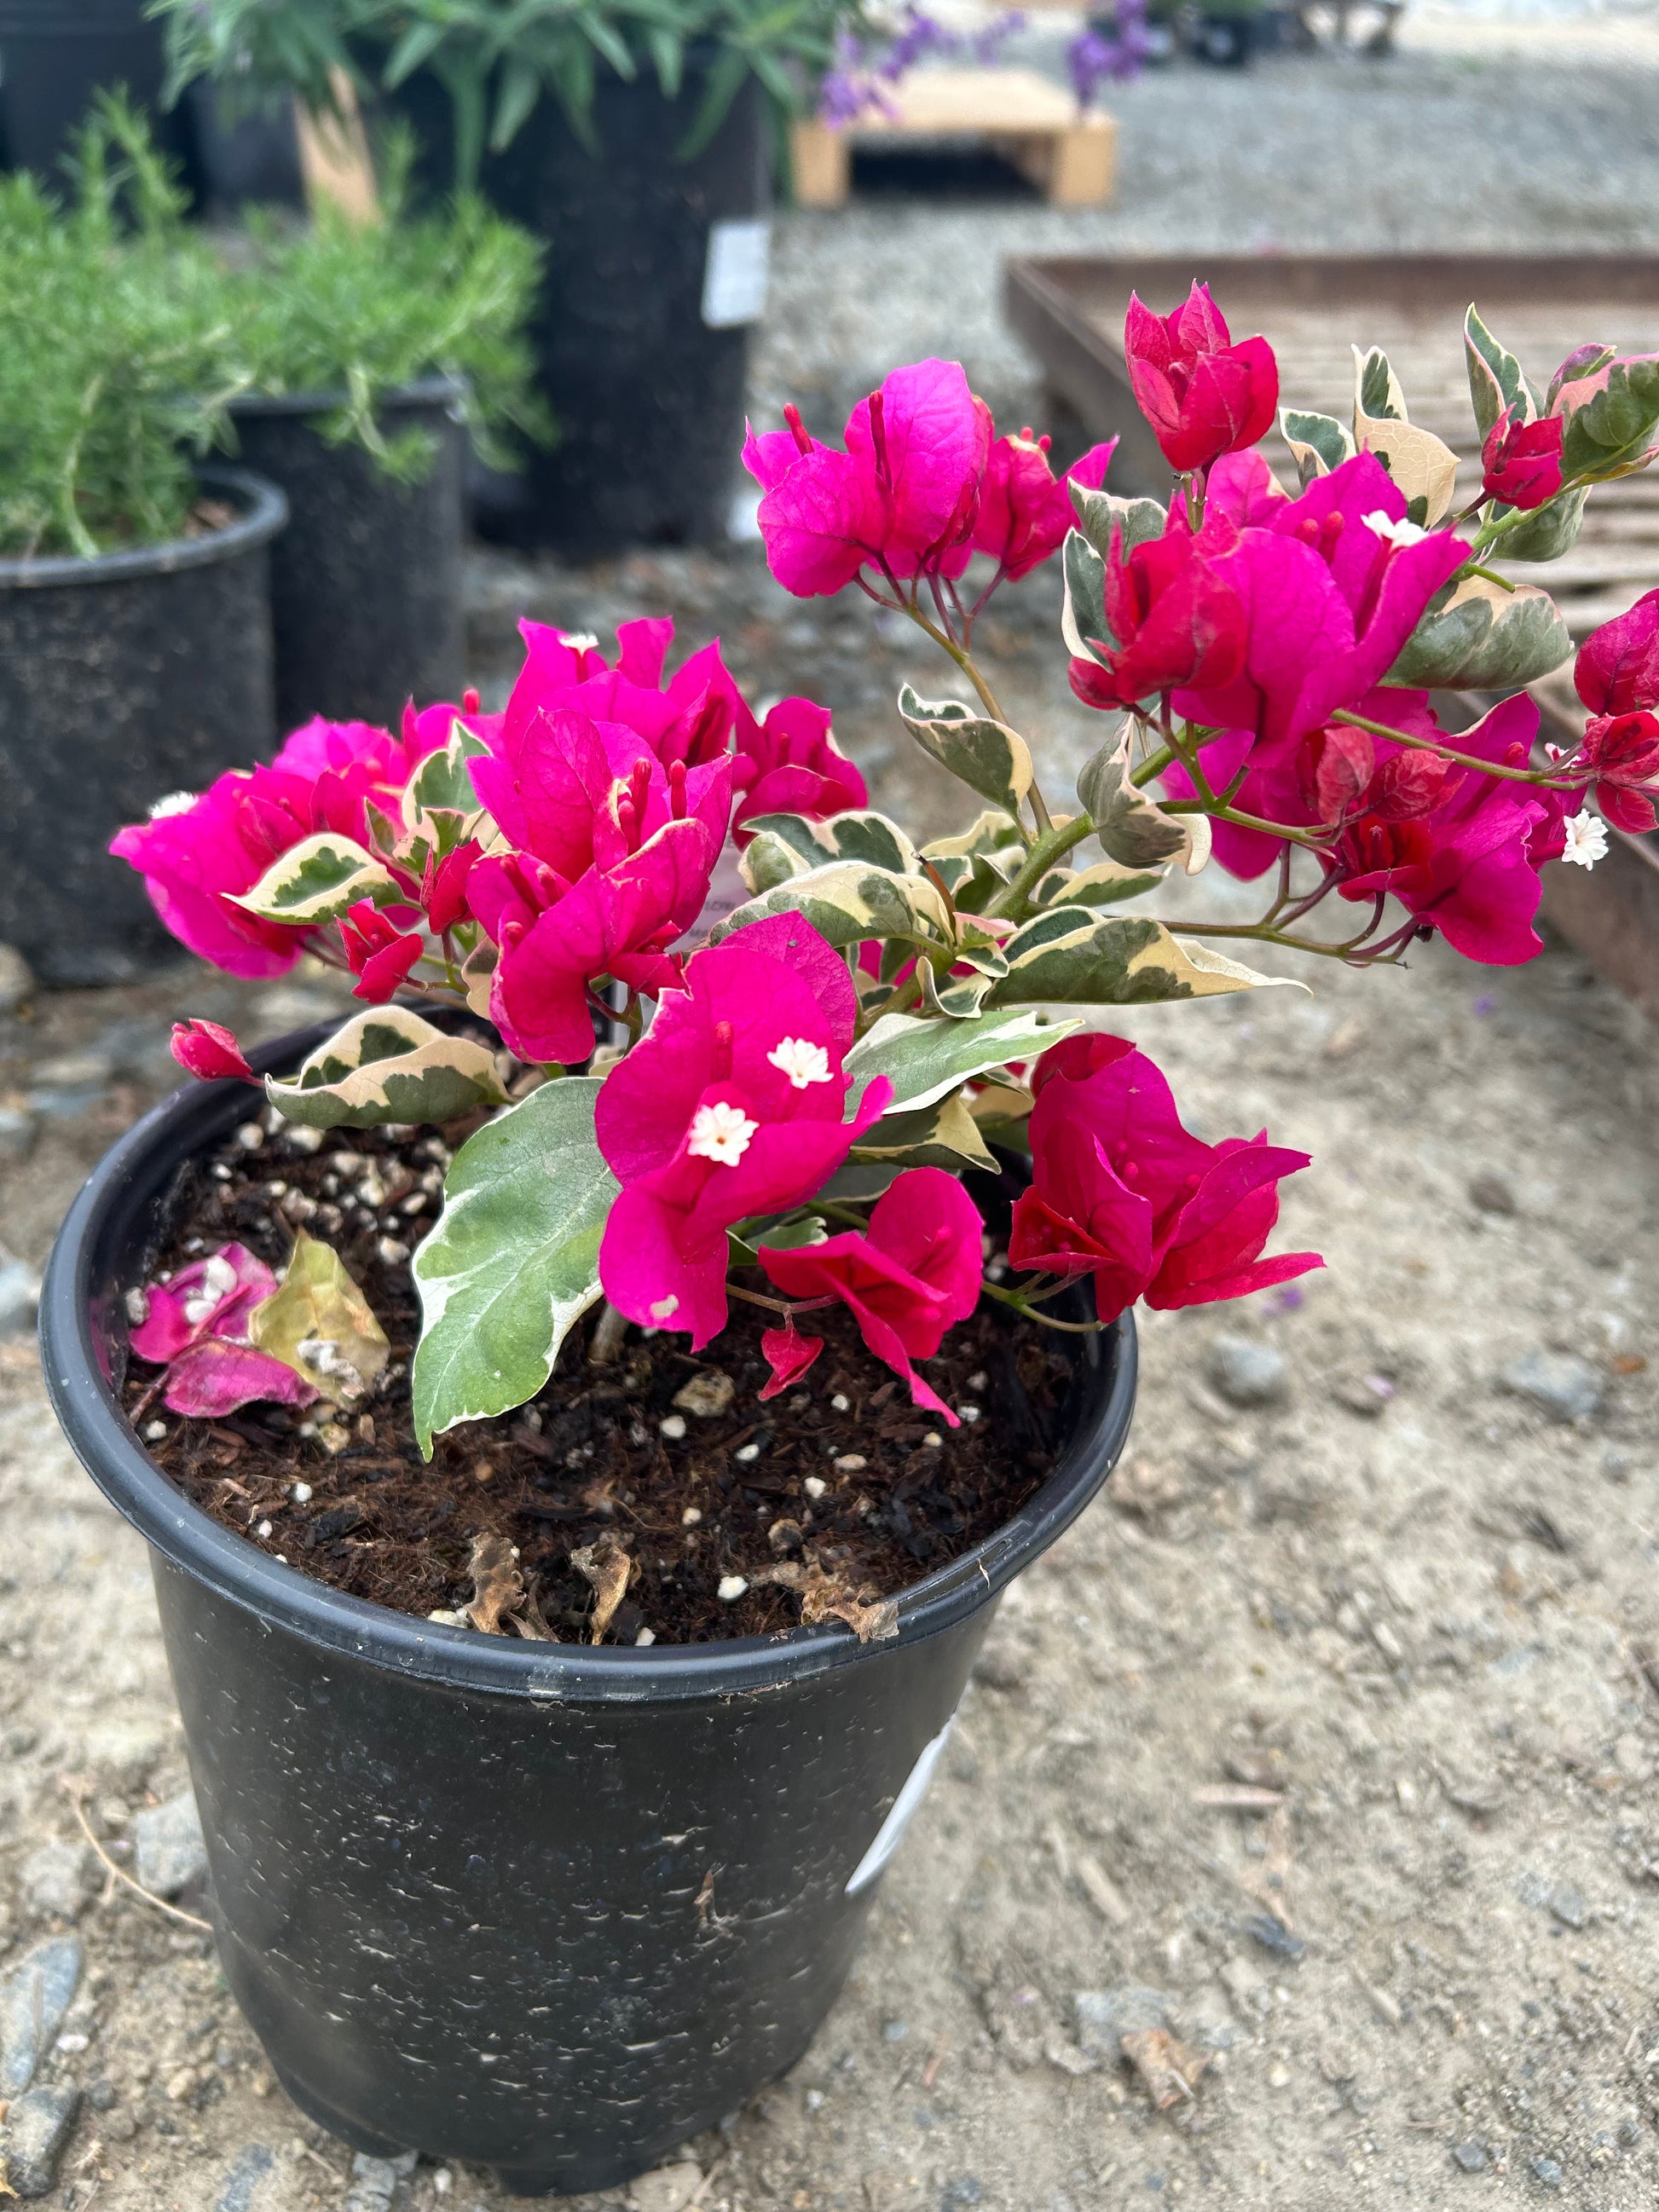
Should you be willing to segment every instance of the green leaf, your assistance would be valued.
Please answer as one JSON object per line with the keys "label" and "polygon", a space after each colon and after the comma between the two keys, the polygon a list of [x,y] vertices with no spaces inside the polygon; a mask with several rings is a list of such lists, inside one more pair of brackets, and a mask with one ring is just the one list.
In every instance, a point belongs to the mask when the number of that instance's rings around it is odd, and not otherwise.
{"label": "green leaf", "polygon": [[1470,576],[1437,594],[1383,682],[1409,688],[1492,690],[1530,684],[1559,666],[1573,650],[1570,629],[1548,594],[1537,586],[1523,586],[1510,592],[1484,577]]}
{"label": "green leaf", "polygon": [[928,1020],[902,1013],[884,1014],[848,1054],[844,1066],[855,1081],[848,1099],[861,1093],[862,1085],[874,1076],[885,1075],[894,1085],[890,1112],[926,1107],[958,1090],[963,1083],[1014,1060],[1029,1060],[1082,1025],[1079,1018],[1046,1022],[1032,1012],[987,1015],[970,1024]]}
{"label": "green leaf", "polygon": [[913,735],[930,756],[975,793],[1017,819],[1033,779],[1032,761],[1024,740],[1007,726],[956,701],[923,702],[907,683],[899,693],[898,713]]}
{"label": "green leaf", "polygon": [[962,1022],[977,1018],[994,981],[1006,968],[998,953],[994,968],[983,964],[964,977],[953,975],[946,955],[937,963],[925,956],[918,957],[915,971],[923,1006],[933,1016]]}
{"label": "green leaf", "polygon": [[1030,896],[1034,908],[1045,909],[1063,905],[1096,909],[1137,897],[1153,889],[1164,879],[1164,871],[1139,871],[1109,860],[1079,872],[1059,866],[1040,879]]}
{"label": "green leaf", "polygon": [[1518,360],[1491,335],[1473,304],[1467,311],[1464,330],[1465,350],[1470,392],[1478,431],[1483,444],[1504,411],[1519,403],[1522,407],[1522,420],[1530,422],[1537,415],[1536,404]]}
{"label": "green leaf", "polygon": [[741,874],[753,893],[760,894],[815,869],[839,860],[860,860],[901,875],[915,873],[917,854],[904,831],[883,815],[868,810],[853,810],[819,821],[791,813],[755,817],[746,826],[755,834],[738,862]]}
{"label": "green leaf", "polygon": [[1026,847],[1003,811],[995,808],[981,813],[965,832],[933,840],[922,848],[921,857],[931,866],[947,887],[960,913],[982,914],[989,903],[1018,874],[1026,858]]}
{"label": "green leaf", "polygon": [[477,816],[482,810],[471,780],[471,762],[489,753],[485,743],[458,720],[454,725],[447,745],[426,756],[404,789],[402,811],[405,826],[413,829],[425,812],[452,811],[465,816]]}
{"label": "green leaf", "polygon": [[1375,453],[1407,501],[1408,519],[1424,527],[1433,527],[1450,511],[1455,498],[1457,456],[1442,440],[1408,422],[1404,399],[1385,354],[1375,348],[1364,356],[1355,346],[1356,375],[1354,436],[1358,451]]}
{"label": "green leaf", "polygon": [[261,1351],[286,1364],[327,1400],[348,1407],[356,1407],[367,1398],[390,1356],[388,1341],[363,1293],[333,1248],[299,1230],[283,1279],[276,1292],[250,1314],[249,1340]]}
{"label": "green leaf", "polygon": [[1218,995],[1290,980],[1265,977],[1191,940],[1178,939],[1148,916],[1115,916],[1089,921],[1064,908],[1048,910],[1025,925],[1006,945],[1011,972],[990,994],[994,1006],[1032,1004],[1133,1005]]}
{"label": "green leaf", "polygon": [[1127,558],[1139,545],[1162,536],[1168,525],[1168,511],[1154,499],[1131,497],[1073,483],[1068,487],[1084,537],[1103,560],[1109,554],[1115,532],[1121,531],[1122,557]]}
{"label": "green leaf", "polygon": [[969,1168],[994,1171],[996,1164],[959,1091],[930,1106],[883,1117],[852,1148],[848,1158],[856,1162],[891,1163],[903,1168],[937,1166],[955,1172]]}
{"label": "green leaf", "polygon": [[358,1014],[308,1057],[292,1078],[266,1078],[267,1096],[289,1121],[319,1128],[444,1122],[481,1106],[504,1103],[492,1054],[476,1041],[447,1034],[407,1009],[388,1006]]}
{"label": "green leaf", "polygon": [[263,919],[300,927],[335,920],[362,897],[369,897],[380,902],[400,894],[392,876],[356,842],[329,833],[321,833],[305,839],[277,859],[253,888],[231,902]]}
{"label": "green leaf", "polygon": [[1079,529],[1069,531],[1061,553],[1064,593],[1061,623],[1063,641],[1074,659],[1097,658],[1091,652],[1090,640],[1109,642],[1109,627],[1104,610],[1105,561]]}
{"label": "green leaf", "polygon": [[[1581,532],[1590,488],[1586,484],[1557,496],[1502,536],[1486,557],[1492,564],[1506,564],[1511,562],[1546,562],[1554,560],[1572,549]],[[1499,505],[1495,511],[1498,520],[1512,511]]]}
{"label": "green leaf", "polygon": [[840,950],[870,938],[927,945],[950,945],[953,940],[951,915],[937,888],[924,877],[901,876],[855,861],[831,863],[783,883],[736,908],[710,931],[708,941],[715,944],[754,922],[780,914],[798,912],[831,945]]}
{"label": "green leaf", "polygon": [[1192,875],[1206,865],[1211,848],[1210,825],[1206,815],[1169,815],[1129,780],[1128,760],[1130,723],[1126,716],[1077,778],[1079,799],[1108,856],[1125,867],[1142,871],[1174,860]]}
{"label": "green leaf", "polygon": [[1355,455],[1356,448],[1351,432],[1334,418],[1323,414],[1284,409],[1280,415],[1281,433],[1297,464],[1304,490],[1316,478],[1330,473]]}
{"label": "green leaf", "polygon": [[1605,480],[1641,465],[1659,420],[1659,354],[1614,360],[1598,371],[1564,385],[1556,406],[1565,419],[1562,454],[1563,474]]}
{"label": "green leaf", "polygon": [[567,1333],[601,1295],[597,1261],[604,1225],[619,1188],[599,1153],[592,1129],[599,1081],[568,1077],[544,1085],[474,1135],[457,1154],[447,1180],[445,1211],[412,1262],[425,1320],[410,1377],[416,1425],[422,1453],[430,1458],[433,1436],[463,1421],[500,1414],[526,1401],[545,1383]]}

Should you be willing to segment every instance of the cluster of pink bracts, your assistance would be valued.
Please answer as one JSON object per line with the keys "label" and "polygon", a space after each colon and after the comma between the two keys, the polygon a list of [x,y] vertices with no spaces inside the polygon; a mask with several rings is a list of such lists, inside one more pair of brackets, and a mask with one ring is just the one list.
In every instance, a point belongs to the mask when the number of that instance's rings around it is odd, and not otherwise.
{"label": "cluster of pink bracts", "polygon": [[[859,1001],[847,959],[793,913],[689,952],[720,852],[768,814],[824,820],[867,804],[863,778],[834,744],[825,708],[791,697],[757,719],[710,643],[665,678],[670,622],[624,624],[614,666],[588,641],[526,623],[526,661],[503,714],[483,715],[477,700],[406,712],[399,732],[318,720],[292,735],[269,766],[232,774],[116,838],[174,934],[207,959],[244,977],[275,975],[310,949],[348,967],[370,1003],[455,974],[453,934],[465,925],[495,947],[489,1012],[515,1055],[562,1068],[589,1060],[602,982],[655,1002],[654,1017],[599,1089],[595,1135],[619,1187],[599,1255],[604,1291],[624,1316],[708,1343],[727,1322],[729,1231],[808,1206],[891,1099],[884,1077],[848,1098]],[[1215,857],[1240,877],[1258,877],[1301,841],[1344,900],[1401,904],[1407,921],[1374,954],[1431,930],[1476,960],[1530,958],[1541,865],[1599,838],[1583,796],[1625,830],[1652,830],[1659,792],[1659,591],[1589,640],[1575,671],[1589,726],[1547,784],[1523,779],[1538,734],[1537,708],[1522,695],[1453,739],[1437,724],[1426,694],[1384,681],[1431,604],[1469,557],[1454,525],[1422,529],[1382,464],[1363,452],[1288,496],[1253,449],[1275,417],[1279,372],[1263,339],[1235,342],[1205,289],[1167,318],[1132,304],[1126,341],[1135,393],[1182,486],[1159,535],[1127,545],[1119,528],[1104,562],[1105,637],[1070,663],[1077,696],[1114,714],[1157,698],[1194,732],[1189,760],[1162,773],[1170,801],[1225,795]],[[745,443],[771,571],[799,597],[859,587],[963,647],[989,592],[1056,554],[1074,522],[1071,487],[1100,488],[1113,453],[1102,445],[1056,479],[1043,438],[1001,436],[957,365],[930,361],[894,372],[848,418],[843,451],[810,437],[799,418]],[[1030,1070],[1033,1182],[1015,1209],[1009,1263],[1048,1280],[1090,1276],[1103,1322],[1136,1301],[1172,1308],[1240,1296],[1321,1265],[1310,1252],[1264,1258],[1283,1179],[1307,1161],[1260,1138],[1206,1145],[1183,1129],[1158,1070],[1121,1038],[1071,1036]],[[956,1419],[915,1370],[981,1293],[981,1222],[954,1176],[924,1167],[900,1175],[860,1230],[757,1255],[787,1315],[763,1339],[777,1390],[805,1371],[819,1347],[796,1316],[839,1302],[922,1406]],[[363,842],[459,720],[483,749],[471,765],[484,835],[396,878],[397,896],[362,901],[327,933],[264,920],[237,902],[287,851],[322,831]],[[1567,363],[1542,416],[1510,407],[1486,441],[1485,495],[1528,512],[1560,491],[1563,426],[1595,385]],[[257,1361],[234,1324],[258,1285],[229,1247],[234,1292],[211,1310],[182,1276],[144,1327],[155,1354],[189,1368],[198,1336]],[[174,1033],[179,1062],[204,1078],[249,1073],[230,1032],[200,1021]],[[972,608],[957,590],[975,554],[994,568]]]}

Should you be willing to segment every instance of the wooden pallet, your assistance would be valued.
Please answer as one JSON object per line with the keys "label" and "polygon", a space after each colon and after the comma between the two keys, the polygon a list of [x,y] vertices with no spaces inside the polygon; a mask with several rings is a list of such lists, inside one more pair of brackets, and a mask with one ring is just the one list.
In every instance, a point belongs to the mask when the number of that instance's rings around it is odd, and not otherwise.
{"label": "wooden pallet", "polygon": [[849,196],[851,155],[855,149],[934,144],[955,140],[987,145],[1008,159],[1057,206],[1097,206],[1110,200],[1115,183],[1116,127],[1111,118],[1095,112],[1081,112],[1072,94],[1029,69],[975,69],[920,70],[888,92],[893,114],[872,113],[839,129],[811,118],[792,125],[791,142],[795,198],[800,205],[819,208],[840,208]]}
{"label": "wooden pallet", "polygon": [[[1659,257],[1542,257],[1207,258],[1200,268],[1188,259],[1020,259],[1008,264],[1006,302],[1010,320],[1041,358],[1054,395],[1080,418],[1091,438],[1121,437],[1112,481],[1116,488],[1166,495],[1170,474],[1132,396],[1121,343],[1124,313],[1131,290],[1163,313],[1183,298],[1195,273],[1209,283],[1236,335],[1262,332],[1275,347],[1285,403],[1351,419],[1354,368],[1351,343],[1384,347],[1399,377],[1413,421],[1432,431],[1460,454],[1459,491],[1466,501],[1479,488],[1478,444],[1464,368],[1461,325],[1470,301],[1540,386],[1573,347],[1594,338],[1630,352],[1659,351]],[[1604,622],[1659,582],[1659,471],[1595,490],[1578,546],[1559,563],[1514,574],[1547,584],[1577,636]],[[1295,469],[1275,431],[1265,449],[1283,481],[1294,487]]]}

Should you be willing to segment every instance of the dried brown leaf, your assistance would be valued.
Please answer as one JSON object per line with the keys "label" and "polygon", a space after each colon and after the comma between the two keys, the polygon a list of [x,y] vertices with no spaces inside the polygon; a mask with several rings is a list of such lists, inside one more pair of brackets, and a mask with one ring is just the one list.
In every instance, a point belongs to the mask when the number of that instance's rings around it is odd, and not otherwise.
{"label": "dried brown leaf", "polygon": [[856,1592],[836,1577],[825,1574],[815,1560],[804,1565],[787,1561],[749,1577],[751,1586],[769,1583],[795,1591],[800,1595],[803,1624],[812,1625],[828,1619],[837,1619],[849,1627],[861,1643],[888,1641],[898,1635],[898,1611],[896,1600],[883,1598],[875,1585],[866,1584]]}
{"label": "dried brown leaf", "polygon": [[1165,2029],[1155,2027],[1128,2033],[1121,2039],[1121,2047],[1158,2111],[1167,2110],[1181,2101],[1193,2099],[1200,2078],[1210,2062],[1208,2057],[1191,2051]]}
{"label": "dried brown leaf", "polygon": [[525,1587],[516,1549],[500,1534],[483,1534],[473,1538],[469,1569],[474,1585],[474,1595],[464,1610],[466,1620],[476,1629],[486,1634],[504,1634],[503,1616],[516,1609],[525,1600]]}
{"label": "dried brown leaf", "polygon": [[599,1644],[609,1628],[625,1593],[633,1571],[633,1561],[614,1532],[607,1529],[592,1543],[570,1552],[570,1563],[595,1591],[594,1606],[590,1620],[590,1642]]}

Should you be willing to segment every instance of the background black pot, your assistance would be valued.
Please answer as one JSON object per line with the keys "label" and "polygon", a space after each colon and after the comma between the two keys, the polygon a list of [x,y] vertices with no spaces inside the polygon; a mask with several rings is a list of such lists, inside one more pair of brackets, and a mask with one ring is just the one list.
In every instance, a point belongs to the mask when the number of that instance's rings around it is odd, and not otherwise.
{"label": "background black pot", "polygon": [[[842,1628],[649,1650],[533,1644],[436,1626],[335,1594],[227,1533],[184,1502],[144,1455],[113,1395],[125,1361],[125,1291],[143,1280],[178,1165],[246,1115],[246,1090],[219,1084],[179,1094],[143,1120],[104,1161],[71,1208],[46,1274],[42,1346],[52,1401],[82,1463],[150,1543],[159,1604],[206,1834],[222,1961],[234,1992],[296,2102],[360,2150],[414,2148],[497,2166],[512,2189],[574,2192],[616,2185],[720,2117],[800,2056],[844,1980],[879,1873],[926,1786],[1002,1587],[1057,1537],[1101,1487],[1124,1442],[1135,1395],[1133,1324],[1084,1340],[1055,1474],[999,1534],[904,1596],[896,1639],[862,1647]],[[271,1048],[268,1064],[288,1067],[322,1030]]]}
{"label": "background black pot", "polygon": [[291,521],[270,552],[277,722],[284,732],[315,714],[393,726],[407,697],[423,704],[460,695],[465,653],[462,562],[466,435],[459,415],[460,386],[439,377],[386,395],[379,411],[387,437],[416,428],[437,441],[435,464],[422,481],[403,484],[387,475],[359,445],[329,445],[313,425],[340,397],[318,393],[243,401],[234,410],[240,457],[286,494]]}
{"label": "background black pot", "polygon": [[196,137],[188,109],[163,112],[160,106],[165,66],[161,25],[145,18],[144,0],[0,0],[0,167],[34,169],[54,184],[61,181],[58,166],[74,132],[85,120],[95,88],[125,84],[137,103],[153,111],[158,146],[182,165],[193,195],[201,185]]}
{"label": "background black pot", "polygon": [[[728,226],[763,222],[770,200],[766,103],[752,77],[744,82],[709,146],[688,161],[676,155],[703,96],[702,66],[694,58],[681,98],[665,102],[651,72],[629,83],[601,69],[592,112],[604,150],[596,157],[574,137],[553,98],[544,96],[507,151],[484,156],[480,185],[497,210],[549,241],[548,272],[532,328],[544,390],[563,435],[554,451],[533,454],[522,477],[479,473],[474,520],[485,536],[586,556],[631,544],[716,542],[725,535],[742,435],[749,323],[759,318],[760,297],[742,281],[758,240]],[[417,71],[395,97],[423,150],[419,175],[429,190],[447,191],[453,175],[450,97],[433,77]]]}
{"label": "background black pot", "polygon": [[20,948],[38,975],[52,983],[109,982],[176,952],[133,871],[107,857],[110,838],[169,792],[201,789],[231,761],[270,755],[274,740],[268,549],[287,519],[286,501],[276,489],[243,470],[203,469],[202,487],[238,511],[228,526],[157,546],[95,557],[0,562],[0,782],[5,792],[9,861],[0,874],[0,939]]}

